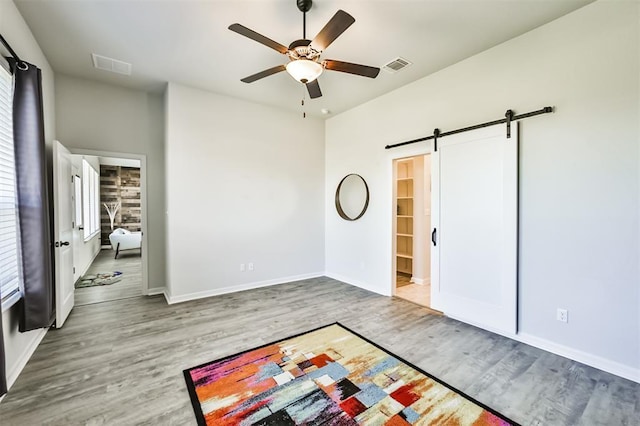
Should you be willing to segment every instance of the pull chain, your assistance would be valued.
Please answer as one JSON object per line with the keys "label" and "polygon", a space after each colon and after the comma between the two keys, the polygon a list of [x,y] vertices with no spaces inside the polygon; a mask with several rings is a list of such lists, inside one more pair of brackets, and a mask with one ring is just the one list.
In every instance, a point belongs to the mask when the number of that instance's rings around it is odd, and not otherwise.
{"label": "pull chain", "polygon": [[303,87],[303,98],[302,96],[301,104],[303,112],[303,118],[306,118],[305,104],[306,92],[304,85]]}

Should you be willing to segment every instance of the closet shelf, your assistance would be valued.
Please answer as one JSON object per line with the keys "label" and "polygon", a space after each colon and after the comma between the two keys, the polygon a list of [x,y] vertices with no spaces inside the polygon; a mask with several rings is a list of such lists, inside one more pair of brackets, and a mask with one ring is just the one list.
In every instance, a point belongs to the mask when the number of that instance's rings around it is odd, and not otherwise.
{"label": "closet shelf", "polygon": [[413,175],[414,162],[412,158],[396,162],[395,200],[396,204],[395,218],[396,224],[395,244],[396,256],[396,271],[405,273],[411,275],[413,272],[413,246],[415,241],[413,233],[414,214],[414,185],[416,181]]}

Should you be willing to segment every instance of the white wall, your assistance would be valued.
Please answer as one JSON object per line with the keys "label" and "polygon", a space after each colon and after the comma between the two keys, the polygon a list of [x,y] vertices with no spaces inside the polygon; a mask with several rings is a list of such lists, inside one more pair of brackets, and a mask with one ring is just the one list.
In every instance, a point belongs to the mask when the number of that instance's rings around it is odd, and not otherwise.
{"label": "white wall", "polygon": [[[0,1],[0,32],[22,59],[37,66],[42,70],[45,135],[45,140],[50,151],[51,144],[56,135],[54,103],[54,74],[46,58],[34,38],[30,30],[12,1]],[[6,369],[10,386],[24,366],[44,335],[44,329],[23,333],[18,332],[17,306],[2,313],[3,328],[6,359]]]}
{"label": "white wall", "polygon": [[[556,107],[555,113],[521,121],[520,189],[519,327],[523,340],[640,381],[640,334],[638,249],[639,193],[639,6],[637,2],[597,2],[553,22],[347,112],[326,121],[326,270],[331,275],[383,294],[391,293],[392,159],[430,151],[425,143],[386,151],[384,145],[431,134],[436,126],[444,131],[502,117],[509,107],[521,113],[551,105]],[[339,178],[349,172],[360,173],[369,183],[371,194],[370,209],[362,219],[352,224],[339,220],[330,202]],[[569,310],[569,324],[558,322],[555,317],[558,306]]]}
{"label": "white wall", "polygon": [[[95,235],[87,241],[84,240],[84,232],[76,227],[74,230],[74,266],[75,270],[74,277],[76,279],[84,275],[99,252],[101,248],[101,236],[100,232]],[[72,164],[77,170],[77,174],[81,177],[82,182],[86,182],[83,172],[82,160],[84,159],[99,172],[100,170],[100,162],[98,157],[92,156],[72,155]]]}
{"label": "white wall", "polygon": [[[315,275],[321,275],[324,269],[324,123],[319,120],[248,102],[170,83],[166,95],[166,151],[167,227],[168,299],[173,302]],[[254,263],[255,270],[241,272],[239,264]]]}
{"label": "white wall", "polygon": [[58,139],[69,148],[145,155],[147,168],[147,211],[148,229],[146,233],[148,252],[148,285],[151,292],[164,288],[166,282],[165,275],[165,258],[164,141],[164,109],[162,96],[66,76],[58,74],[55,83]]}

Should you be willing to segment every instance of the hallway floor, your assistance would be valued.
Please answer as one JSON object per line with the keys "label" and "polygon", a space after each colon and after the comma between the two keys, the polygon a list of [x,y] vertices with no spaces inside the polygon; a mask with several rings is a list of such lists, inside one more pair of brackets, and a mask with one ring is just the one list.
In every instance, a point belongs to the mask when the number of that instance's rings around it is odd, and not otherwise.
{"label": "hallway floor", "polygon": [[102,249],[84,276],[101,273],[110,273],[118,271],[123,273],[121,281],[108,285],[79,288],[75,288],[75,305],[84,305],[129,298],[133,297],[142,296],[142,264],[140,250],[130,250],[124,251],[119,254],[118,259],[114,259],[115,251],[108,249]]}

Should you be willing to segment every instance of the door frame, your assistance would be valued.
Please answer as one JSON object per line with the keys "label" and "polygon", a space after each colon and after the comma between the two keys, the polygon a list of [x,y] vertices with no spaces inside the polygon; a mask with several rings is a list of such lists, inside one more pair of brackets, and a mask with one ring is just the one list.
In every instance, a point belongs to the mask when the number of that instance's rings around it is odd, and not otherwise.
{"label": "door frame", "polygon": [[147,241],[148,234],[147,230],[148,226],[148,215],[147,210],[148,206],[147,199],[147,157],[143,154],[137,154],[97,150],[78,148],[68,148],[72,155],[83,155],[101,157],[109,157],[125,159],[140,160],[140,179],[141,201],[141,220],[142,242],[142,263],[141,267],[142,271],[142,295],[146,296],[149,295],[148,270],[148,255],[149,251]]}
{"label": "door frame", "polygon": [[[81,233],[78,229],[78,217],[76,216],[76,212],[78,200],[76,196],[75,189],[76,183],[78,180],[76,179],[80,177],[80,171],[72,162],[72,177],[74,184],[74,193],[72,194],[73,204],[73,216],[74,221],[73,242],[74,269],[75,267],[76,260],[79,256],[79,248],[78,244],[81,237]],[[74,284],[81,276],[83,271],[78,270],[74,270],[74,278]],[[83,188],[80,188],[81,193]]]}
{"label": "door frame", "polygon": [[[388,158],[388,163],[390,167],[388,175],[389,182],[391,182],[389,195],[389,202],[391,217],[391,225],[388,229],[391,236],[391,251],[389,255],[391,259],[391,264],[389,280],[389,295],[396,296],[396,286],[395,284],[397,271],[396,252],[397,247],[396,236],[396,197],[397,193],[396,182],[396,161],[419,156],[429,155],[433,153],[433,143],[431,142],[427,145],[417,145],[402,151],[393,151]],[[433,274],[433,264],[432,266],[431,274]],[[430,172],[433,174],[433,167]]]}
{"label": "door frame", "polygon": [[[393,176],[392,185],[392,191],[393,195],[392,202],[394,207],[392,221],[392,250],[393,254],[392,265],[392,274],[393,278],[392,287],[392,295],[396,296],[397,285],[396,281],[398,272],[397,261],[397,226],[398,222],[397,213],[397,181],[398,163],[407,160],[414,160],[413,167],[414,203],[414,216],[416,212],[416,202],[415,189],[419,180],[416,176],[416,169],[415,160],[422,158],[423,162],[422,170],[424,175],[424,169],[428,159],[430,165],[432,153],[424,154],[414,155],[392,159],[392,172]],[[421,239],[416,232],[416,221],[414,217],[413,224],[413,235],[412,242],[413,248],[412,252],[414,257],[411,264],[415,267],[417,260],[416,255],[419,254],[419,250],[416,250],[416,241]],[[412,272],[411,277],[411,282],[418,285],[425,284],[423,278],[421,283],[413,280],[417,279]],[[431,270],[427,276],[429,285],[431,282]],[[422,185],[417,185],[425,190],[425,182],[422,178]],[[424,205],[419,210],[424,217]],[[433,171],[429,165],[430,171],[429,184]],[[426,227],[430,228],[430,223],[427,223]],[[430,305],[428,308],[433,309]]]}

